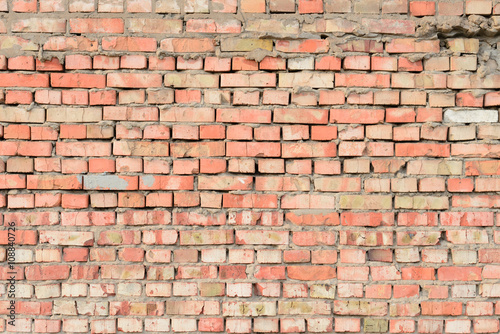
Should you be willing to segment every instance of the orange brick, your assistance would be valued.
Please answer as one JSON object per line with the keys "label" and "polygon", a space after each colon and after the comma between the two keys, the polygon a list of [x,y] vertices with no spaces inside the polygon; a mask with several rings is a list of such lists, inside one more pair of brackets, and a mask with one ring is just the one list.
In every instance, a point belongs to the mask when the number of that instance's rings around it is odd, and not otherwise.
{"label": "orange brick", "polygon": [[435,15],[436,10],[435,7],[435,2],[427,1],[413,1],[411,2],[410,3],[410,11],[411,15],[416,16],[431,16]]}
{"label": "orange brick", "polygon": [[8,90],[5,95],[5,104],[29,104],[33,102],[33,95],[32,93],[28,91],[14,90]]}

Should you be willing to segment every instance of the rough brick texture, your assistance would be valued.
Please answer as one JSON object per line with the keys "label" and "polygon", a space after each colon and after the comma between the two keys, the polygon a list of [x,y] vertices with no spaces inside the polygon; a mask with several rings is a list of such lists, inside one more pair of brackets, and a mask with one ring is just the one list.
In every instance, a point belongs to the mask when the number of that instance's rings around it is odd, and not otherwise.
{"label": "rough brick texture", "polygon": [[[494,0],[63,0],[0,0],[0,202],[1,242],[0,333],[207,333],[498,333],[500,329],[500,1]],[[6,323],[9,303],[5,287],[12,271],[16,273],[16,326]],[[7,269],[8,224],[16,224],[16,263]]]}

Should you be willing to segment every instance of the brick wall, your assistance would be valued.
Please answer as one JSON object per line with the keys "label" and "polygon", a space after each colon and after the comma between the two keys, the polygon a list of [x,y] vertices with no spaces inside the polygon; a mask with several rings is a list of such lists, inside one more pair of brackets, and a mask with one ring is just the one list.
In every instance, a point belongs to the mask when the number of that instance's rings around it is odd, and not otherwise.
{"label": "brick wall", "polygon": [[[371,0],[0,0],[0,169],[1,243],[0,330],[12,333],[120,333],[207,332],[250,333],[498,333],[500,329],[500,91],[500,4],[498,0],[438,1]],[[8,324],[8,277],[16,276],[16,325]],[[9,225],[15,225],[15,263],[8,267]]]}

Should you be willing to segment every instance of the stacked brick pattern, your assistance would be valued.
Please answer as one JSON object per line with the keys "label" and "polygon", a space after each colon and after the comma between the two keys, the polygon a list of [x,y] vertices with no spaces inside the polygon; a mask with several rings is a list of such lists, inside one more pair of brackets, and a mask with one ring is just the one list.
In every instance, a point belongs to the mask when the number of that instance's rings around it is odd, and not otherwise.
{"label": "stacked brick pattern", "polygon": [[[311,0],[0,0],[0,98],[0,168],[1,244],[8,245],[7,224],[16,223],[16,326],[6,323],[8,300],[4,283],[0,287],[0,331],[15,333],[171,333],[181,332],[284,333],[498,333],[500,329],[500,91],[500,5],[497,1]],[[5,247],[0,250],[2,283],[10,277]]]}

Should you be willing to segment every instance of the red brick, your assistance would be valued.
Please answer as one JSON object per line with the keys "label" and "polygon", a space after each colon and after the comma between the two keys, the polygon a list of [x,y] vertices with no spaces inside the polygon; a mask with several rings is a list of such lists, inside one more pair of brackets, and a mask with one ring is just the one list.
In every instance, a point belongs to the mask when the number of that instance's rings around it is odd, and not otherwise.
{"label": "red brick", "polygon": [[241,4],[241,9],[243,12],[256,13],[261,13],[265,12],[266,6],[266,5],[265,1],[261,0],[254,1],[250,0],[243,0]]}
{"label": "red brick", "polygon": [[275,57],[265,56],[259,64],[259,68],[262,70],[285,70],[286,68],[286,59]]}
{"label": "red brick", "polygon": [[276,91],[266,90],[263,92],[262,103],[266,105],[272,104],[285,105],[289,104],[289,93],[285,91]]}
{"label": "red brick", "polygon": [[341,66],[341,59],[333,56],[325,56],[315,60],[315,70],[341,71],[340,70]]}
{"label": "red brick", "polygon": [[225,156],[225,147],[224,143],[218,142],[207,142],[189,143],[177,142],[171,144],[171,155],[174,157],[208,157]]}
{"label": "red brick", "polygon": [[223,194],[223,207],[238,208],[277,208],[277,195],[271,195],[251,194],[243,195]]}
{"label": "red brick", "polygon": [[68,278],[69,274],[70,266],[66,265],[55,265],[45,266],[35,265],[26,268],[25,272],[27,281],[28,280],[36,281],[41,280],[63,280]]}
{"label": "red brick", "polygon": [[8,59],[8,69],[11,70],[17,70],[34,71],[35,69],[35,60],[33,57],[27,56],[18,56],[16,57],[12,57]]}
{"label": "red brick", "polygon": [[54,57],[49,60],[43,61],[37,59],[35,60],[36,68],[37,71],[63,71],[63,66],[59,61],[59,59]]}
{"label": "red brick", "polygon": [[120,66],[120,58],[118,57],[110,56],[98,55],[93,57],[93,65],[92,65],[94,69],[118,69]]}
{"label": "red brick", "polygon": [[274,117],[273,121],[276,123],[292,123],[315,124],[326,124],[328,121],[328,110],[324,109],[285,109],[275,108],[274,111]]}
{"label": "red brick", "polygon": [[56,152],[58,155],[69,156],[107,156],[111,155],[111,144],[103,142],[57,142],[56,145]]}
{"label": "red brick", "polygon": [[16,141],[4,141],[0,143],[0,150],[4,155],[8,156],[12,155],[27,156],[51,156],[52,148],[52,143],[46,142],[38,142],[34,141],[30,142]]}
{"label": "red brick", "polygon": [[387,109],[386,110],[386,120],[387,122],[396,123],[408,123],[415,122],[415,110],[412,108],[389,108]]}
{"label": "red brick", "polygon": [[232,62],[232,70],[235,71],[256,71],[260,68],[257,62],[253,60],[246,59],[243,57],[233,57]]}
{"label": "red brick", "polygon": [[480,267],[442,267],[438,269],[438,279],[444,281],[470,281],[481,280],[481,271],[482,271]]}
{"label": "red brick", "polygon": [[321,0],[299,0],[299,6],[298,4],[299,13],[302,14],[319,13],[323,13],[323,1]]}
{"label": "red brick", "polygon": [[233,73],[228,74],[221,74],[220,87],[276,87],[276,75],[273,73],[261,73],[249,74]]}
{"label": "red brick", "polygon": [[37,5],[36,1],[14,1],[12,5],[12,10],[15,12],[36,12],[37,10]]}
{"label": "red brick", "polygon": [[492,106],[496,106],[500,105],[500,93],[496,92],[489,92],[484,95],[484,106],[487,107]]}
{"label": "red brick", "polygon": [[103,91],[93,91],[89,92],[89,99],[90,105],[115,105],[116,103],[116,91],[112,90],[105,90]]}
{"label": "red brick", "polygon": [[120,68],[135,69],[145,69],[147,66],[147,59],[145,56],[141,55],[126,55],[120,57]]}
{"label": "red brick", "polygon": [[13,124],[6,126],[3,130],[5,139],[25,139],[29,140],[30,138],[30,127],[27,125],[22,125]]}
{"label": "red brick", "polygon": [[420,60],[413,62],[406,58],[402,57],[401,56],[398,60],[398,71],[399,71],[419,72],[423,71],[423,65],[421,60]]}
{"label": "red brick", "polygon": [[65,58],[65,69],[77,70],[92,69],[92,57],[83,55],[67,55]]}
{"label": "red brick", "polygon": [[342,73],[335,73],[335,87],[368,87],[385,88],[389,87],[390,78],[390,74],[358,74],[352,73],[348,74]]}
{"label": "red brick", "polygon": [[247,109],[217,109],[216,114],[216,122],[233,123],[271,123],[271,110]]}
{"label": "red brick", "polygon": [[204,66],[204,70],[208,72],[227,72],[231,70],[231,58],[206,57],[205,60]]}
{"label": "red brick", "polygon": [[446,157],[450,156],[450,144],[434,144],[418,143],[416,144],[396,144],[396,156],[416,156],[439,157]]}
{"label": "red brick", "polygon": [[[150,56],[148,60],[149,66],[149,70],[174,70],[175,68],[175,58],[173,57],[165,57],[160,59],[160,58],[154,56]],[[151,44],[151,48],[153,45],[152,46],[153,43],[155,48],[156,48],[156,44],[157,43],[152,41],[147,44]]]}
{"label": "red brick", "polygon": [[476,96],[471,93],[465,92],[461,92],[456,95],[456,105],[462,107],[482,107],[483,105],[484,95],[478,96]]}

